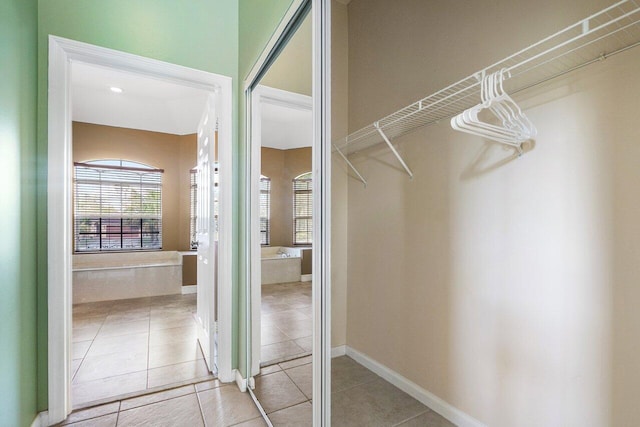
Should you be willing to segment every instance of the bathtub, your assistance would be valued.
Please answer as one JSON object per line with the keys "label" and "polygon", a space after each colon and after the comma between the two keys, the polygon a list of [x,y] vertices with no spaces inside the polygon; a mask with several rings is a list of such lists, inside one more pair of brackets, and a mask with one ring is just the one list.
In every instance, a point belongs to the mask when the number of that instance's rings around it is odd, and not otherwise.
{"label": "bathtub", "polygon": [[261,285],[267,284],[296,282],[301,280],[301,262],[302,256],[300,248],[292,248],[277,246],[271,247],[261,247]]}
{"label": "bathtub", "polygon": [[176,251],[155,251],[153,252],[131,252],[87,254],[73,254],[72,259],[73,281],[73,304],[81,303],[154,296],[180,294],[182,285],[182,255]]}

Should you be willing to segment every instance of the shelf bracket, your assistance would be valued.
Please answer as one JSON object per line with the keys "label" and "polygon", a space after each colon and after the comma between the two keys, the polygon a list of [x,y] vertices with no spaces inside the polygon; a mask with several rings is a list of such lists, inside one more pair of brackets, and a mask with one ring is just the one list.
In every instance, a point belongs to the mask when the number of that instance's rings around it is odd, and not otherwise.
{"label": "shelf bracket", "polygon": [[413,178],[413,174],[400,155],[387,137],[379,126],[379,122],[374,122],[374,126],[386,143],[395,156],[401,164],[412,180]]}
{"label": "shelf bracket", "polygon": [[353,171],[358,177],[361,182],[363,183],[365,188],[366,188],[367,184],[366,180],[363,177],[355,167],[342,152],[335,144],[333,145],[338,154],[342,157],[347,164]]}

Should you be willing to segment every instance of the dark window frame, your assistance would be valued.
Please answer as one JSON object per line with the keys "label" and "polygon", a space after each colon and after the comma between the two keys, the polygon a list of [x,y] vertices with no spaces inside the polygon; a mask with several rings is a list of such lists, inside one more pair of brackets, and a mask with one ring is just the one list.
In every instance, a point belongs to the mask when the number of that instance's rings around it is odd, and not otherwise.
{"label": "dark window frame", "polygon": [[300,175],[293,179],[293,245],[300,246],[313,244],[313,223],[312,219],[313,205],[313,196],[311,172]]}
{"label": "dark window frame", "polygon": [[271,234],[270,228],[271,224],[270,218],[271,204],[271,179],[261,174],[260,181],[259,206],[260,218],[260,242],[261,246],[269,246]]}
{"label": "dark window frame", "polygon": [[74,163],[74,242],[74,253],[124,252],[162,250],[162,180],[163,170],[150,167],[141,163],[124,160],[105,160]]}

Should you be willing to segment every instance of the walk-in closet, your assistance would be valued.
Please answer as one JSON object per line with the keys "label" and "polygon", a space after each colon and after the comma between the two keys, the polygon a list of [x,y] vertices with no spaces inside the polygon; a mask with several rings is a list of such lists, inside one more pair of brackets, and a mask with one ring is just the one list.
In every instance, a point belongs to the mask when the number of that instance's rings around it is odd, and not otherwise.
{"label": "walk-in closet", "polygon": [[332,425],[477,426],[628,426],[640,423],[640,371],[638,367],[640,243],[640,130],[637,119],[640,103],[640,7],[636,1],[583,0],[494,2],[353,0],[345,4],[333,2],[332,21],[332,346],[333,350]]}

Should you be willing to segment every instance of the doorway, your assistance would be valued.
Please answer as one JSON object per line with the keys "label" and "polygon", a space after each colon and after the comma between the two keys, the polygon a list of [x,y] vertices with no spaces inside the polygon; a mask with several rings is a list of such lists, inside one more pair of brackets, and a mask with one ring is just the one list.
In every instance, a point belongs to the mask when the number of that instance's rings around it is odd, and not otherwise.
{"label": "doorway", "polygon": [[[231,363],[231,199],[231,79],[225,77],[60,38],[50,37],[50,56],[48,216],[49,292],[49,422],[60,422],[78,403],[104,401],[124,393],[158,389],[208,376],[216,370],[220,380],[228,382],[234,379]],[[164,90],[200,94],[196,123],[200,120],[200,129],[189,130],[190,144],[194,150],[191,161],[180,162],[176,170],[184,172],[182,181],[158,166],[163,149],[148,144],[119,154],[111,151],[134,134],[149,131],[125,124],[135,115],[127,113],[127,107],[158,123],[180,126],[177,119],[174,124],[159,112],[153,113],[152,106],[126,105],[104,117],[82,123],[78,116],[90,108],[73,111],[71,103],[82,104],[81,95],[73,96],[73,79],[84,74],[90,79],[105,73],[115,81],[116,75],[139,79],[130,91],[135,92],[147,84],[165,84]],[[189,227],[193,214],[189,213],[190,171],[195,165],[195,139],[208,132],[209,147],[215,147],[210,177],[219,185],[211,185],[208,200],[217,202],[214,225],[217,254],[211,260],[211,279],[198,284],[198,307],[192,288],[183,289],[183,259],[190,259],[194,232]],[[94,146],[90,154],[74,153],[73,136],[93,134],[99,126],[102,148]],[[183,180],[187,184],[184,192],[170,197],[186,202],[187,212],[173,212],[174,207],[162,203]],[[82,397],[73,384],[103,383],[100,392]],[[150,371],[181,363],[194,365],[155,375]],[[124,88],[112,83],[109,88],[110,95],[122,95]],[[181,133],[161,129],[157,134],[166,139]],[[131,376],[126,387],[108,379]],[[174,110],[174,118],[188,110],[177,105],[166,105]],[[171,223],[172,219],[187,216],[184,227]],[[119,112],[125,122],[109,123]],[[92,210],[102,202],[106,203],[97,215]],[[142,212],[132,212],[136,203]]]}

